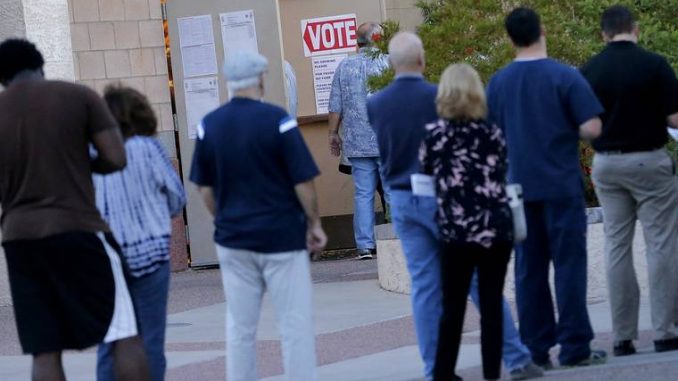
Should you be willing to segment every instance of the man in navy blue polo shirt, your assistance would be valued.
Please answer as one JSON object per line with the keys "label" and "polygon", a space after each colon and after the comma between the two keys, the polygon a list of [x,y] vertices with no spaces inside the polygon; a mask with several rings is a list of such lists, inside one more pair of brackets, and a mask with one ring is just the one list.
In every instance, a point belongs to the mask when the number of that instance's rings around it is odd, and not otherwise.
{"label": "man in navy blue polo shirt", "polygon": [[255,339],[262,297],[265,291],[270,292],[279,320],[286,373],[291,380],[307,381],[316,380],[314,338],[312,316],[309,253],[323,250],[327,240],[320,223],[313,179],[320,174],[294,120],[282,108],[260,101],[264,93],[263,76],[269,63],[262,55],[250,52],[241,52],[228,55],[224,68],[227,84],[232,100],[205,117],[199,127],[190,180],[198,185],[208,208],[215,218],[217,252],[221,268],[227,308],[227,380],[257,380]]}
{"label": "man in navy blue polo shirt", "polygon": [[[559,363],[566,366],[587,365],[605,361],[607,355],[602,351],[592,351],[590,345],[593,335],[586,304],[587,263],[586,240],[587,227],[583,191],[583,184],[578,155],[579,138],[592,139],[600,134],[601,122],[598,116],[604,111],[589,85],[577,70],[548,58],[545,38],[539,16],[530,8],[517,8],[509,14],[505,21],[506,29],[517,51],[516,60],[495,74],[488,86],[488,102],[490,118],[504,130],[509,154],[509,181],[521,184],[524,190],[525,208],[528,230],[528,239],[516,248],[516,290],[521,336],[531,352],[534,362],[548,369],[552,366],[548,351],[557,344],[561,345]],[[555,270],[555,288],[558,312],[557,323],[549,285],[549,267],[552,260]]]}

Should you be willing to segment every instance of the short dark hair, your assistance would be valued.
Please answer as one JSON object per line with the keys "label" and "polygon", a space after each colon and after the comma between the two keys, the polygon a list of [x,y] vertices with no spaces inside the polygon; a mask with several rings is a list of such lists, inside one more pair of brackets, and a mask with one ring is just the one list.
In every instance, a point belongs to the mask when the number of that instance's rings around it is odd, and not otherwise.
{"label": "short dark hair", "polygon": [[120,84],[114,84],[106,87],[104,91],[104,98],[107,103],[110,110],[120,126],[123,137],[128,138],[138,135],[145,136],[154,136],[157,132],[157,119],[148,99],[140,92],[130,87],[124,86]]}
{"label": "short dark hair", "polygon": [[629,8],[621,5],[616,5],[606,9],[603,13],[601,19],[601,29],[608,37],[613,37],[619,34],[628,33],[632,32],[635,25],[635,17]]}
{"label": "short dark hair", "polygon": [[540,17],[534,10],[526,7],[520,7],[513,10],[505,19],[505,27],[509,36],[515,45],[519,47],[526,47],[532,45],[540,39],[542,32]]}
{"label": "short dark hair", "polygon": [[0,83],[6,84],[12,80],[19,73],[25,70],[38,70],[43,68],[44,64],[44,59],[34,44],[24,39],[18,39],[14,38],[3,41],[0,45]]}

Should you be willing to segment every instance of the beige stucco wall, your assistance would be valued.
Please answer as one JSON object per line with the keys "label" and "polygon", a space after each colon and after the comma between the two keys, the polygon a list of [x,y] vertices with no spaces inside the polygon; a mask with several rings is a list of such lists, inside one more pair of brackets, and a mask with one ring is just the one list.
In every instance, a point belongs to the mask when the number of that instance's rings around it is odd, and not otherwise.
{"label": "beige stucco wall", "polygon": [[67,0],[23,0],[24,8],[24,15],[26,26],[26,38],[36,43],[42,53],[45,60],[45,73],[47,78],[71,80],[75,79],[74,66],[72,52],[70,29],[68,22],[69,17]]}
{"label": "beige stucco wall", "polygon": [[47,78],[74,80],[74,66],[71,51],[71,43],[67,0],[0,0],[0,40],[13,37],[26,38],[34,42],[43,55],[45,62],[45,70]]}
{"label": "beige stucco wall", "polygon": [[159,119],[159,131],[170,131],[174,130],[168,80],[168,68],[165,51],[161,6],[160,0],[68,0],[75,72],[78,81],[95,89],[100,92],[110,83],[121,82],[146,94],[153,106]]}
{"label": "beige stucco wall", "polygon": [[387,16],[388,19],[400,22],[401,30],[416,31],[416,27],[420,25],[423,21],[423,18],[420,11],[416,6],[417,0],[385,0],[385,4]]}
{"label": "beige stucco wall", "polygon": [[16,37],[25,37],[25,26],[22,0],[0,0],[0,38],[4,39],[15,36]]}

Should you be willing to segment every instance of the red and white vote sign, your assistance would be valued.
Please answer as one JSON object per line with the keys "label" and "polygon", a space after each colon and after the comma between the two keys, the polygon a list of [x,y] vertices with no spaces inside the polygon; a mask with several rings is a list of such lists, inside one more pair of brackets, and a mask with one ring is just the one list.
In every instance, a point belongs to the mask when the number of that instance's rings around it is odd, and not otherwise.
{"label": "red and white vote sign", "polygon": [[304,49],[306,57],[332,54],[355,51],[357,44],[356,37],[357,23],[355,14],[347,14],[343,15],[301,20],[301,26]]}

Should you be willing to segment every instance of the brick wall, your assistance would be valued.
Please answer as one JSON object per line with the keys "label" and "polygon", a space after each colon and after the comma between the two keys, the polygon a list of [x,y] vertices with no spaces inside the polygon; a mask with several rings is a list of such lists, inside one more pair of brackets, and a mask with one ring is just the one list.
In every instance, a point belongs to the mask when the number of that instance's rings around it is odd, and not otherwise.
{"label": "brick wall", "polygon": [[[159,121],[159,138],[177,166],[173,121],[169,88],[168,67],[165,52],[165,44],[160,0],[68,0],[76,80],[102,93],[107,84],[119,82],[132,87],[144,93],[152,104]],[[187,269],[188,257],[183,218],[173,219],[173,237],[171,251],[172,271]]]}
{"label": "brick wall", "polygon": [[168,68],[166,59],[160,0],[69,0],[69,8],[76,80],[100,92],[111,82],[121,82],[137,89],[148,96],[158,116],[160,131],[173,131],[173,126],[171,104],[168,83]]}

